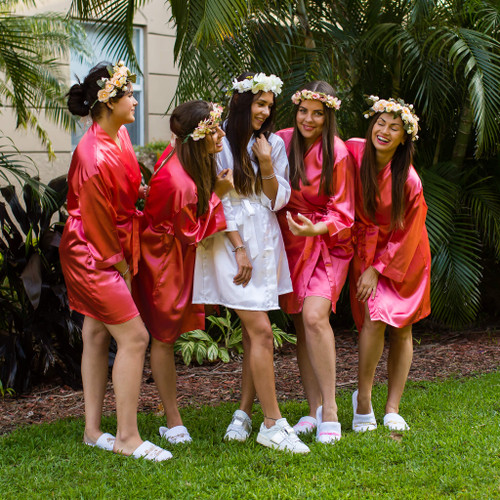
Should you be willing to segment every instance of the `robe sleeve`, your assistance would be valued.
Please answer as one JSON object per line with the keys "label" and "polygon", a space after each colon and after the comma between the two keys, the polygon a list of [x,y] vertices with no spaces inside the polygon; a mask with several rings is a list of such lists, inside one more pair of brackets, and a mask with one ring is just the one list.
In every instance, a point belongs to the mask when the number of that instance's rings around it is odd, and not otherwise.
{"label": "robe sleeve", "polygon": [[351,156],[347,155],[335,164],[333,176],[333,189],[334,195],[331,196],[326,206],[326,213],[320,220],[326,223],[328,230],[328,235],[330,238],[337,235],[341,238],[349,236],[349,231],[354,222],[355,212],[355,199],[354,168]]}
{"label": "robe sleeve", "polygon": [[278,211],[288,203],[291,195],[291,187],[289,183],[289,165],[284,140],[274,134],[270,138],[272,141],[272,146],[271,159],[277,182],[278,182],[278,189],[274,203],[262,192],[260,196],[261,204],[273,211]]}
{"label": "robe sleeve", "polygon": [[422,187],[418,179],[418,184],[413,182],[414,186],[410,187],[410,198],[407,203],[404,220],[404,228],[400,229],[394,230],[391,235],[384,251],[379,251],[380,257],[375,259],[372,265],[377,270],[383,275],[396,282],[403,281],[418,245],[420,243],[424,229],[427,210],[427,206],[424,197]]}
{"label": "robe sleeve", "polygon": [[96,267],[101,268],[106,268],[112,266],[124,259],[123,251],[118,234],[117,227],[117,216],[116,211],[111,201],[112,197],[108,187],[104,182],[101,176],[97,174],[88,178],[82,184],[80,192],[80,209],[83,228],[88,244],[89,249],[96,262]]}
{"label": "robe sleeve", "polygon": [[191,245],[195,245],[205,238],[219,231],[224,230],[226,226],[223,207],[219,199],[215,193],[212,193],[208,209],[201,217],[196,217],[197,204],[188,204],[183,206],[176,212],[172,215],[172,224],[175,237],[185,244]]}

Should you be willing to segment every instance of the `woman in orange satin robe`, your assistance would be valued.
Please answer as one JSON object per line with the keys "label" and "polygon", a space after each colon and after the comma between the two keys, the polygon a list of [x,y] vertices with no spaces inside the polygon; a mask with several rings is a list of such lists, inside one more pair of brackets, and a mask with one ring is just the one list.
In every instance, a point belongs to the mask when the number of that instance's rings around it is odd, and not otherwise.
{"label": "woman in orange satin robe", "polygon": [[393,430],[404,430],[410,428],[399,412],[399,405],[412,361],[412,324],[430,314],[430,277],[431,257],[425,222],[427,210],[421,182],[411,163],[418,129],[418,120],[411,105],[395,100],[381,100],[371,95],[372,108],[367,113],[373,116],[365,139],[351,139],[345,143],[356,161],[356,219],[353,231],[355,250],[350,276],[351,308],[359,332],[359,360],[358,389],[353,395],[353,430],[360,432],[375,429],[377,425],[371,402],[371,393],[375,370],[384,348],[384,331],[389,325],[388,394],[385,410],[384,425]]}
{"label": "woman in orange satin robe", "polygon": [[352,257],[351,228],[354,221],[354,175],[351,157],[343,142],[336,134],[335,111],[340,105],[332,87],[324,81],[316,81],[305,85],[292,98],[295,105],[295,127],[277,132],[284,140],[289,158],[292,193],[287,206],[279,212],[278,217],[284,241],[293,284],[293,292],[280,297],[280,304],[283,310],[292,315],[297,335],[297,354],[300,371],[310,409],[310,415],[301,418],[295,429],[298,433],[316,430],[317,441],[331,444],[341,437],[341,428],[338,422],[335,389],[336,360],[334,335],[329,320],[347,276],[349,264]]}
{"label": "woman in orange satin robe", "polygon": [[[137,426],[137,407],[145,353],[150,338],[130,293],[132,277],[137,271],[139,256],[139,221],[141,214],[134,208],[140,190],[141,176],[137,160],[124,124],[133,122],[136,103],[131,85],[136,78],[121,61],[113,67],[101,63],[93,68],[83,82],[74,85],[69,91],[68,108],[75,115],[92,117],[92,125],[80,141],[73,155],[68,177],[69,188],[67,206],[69,214],[60,245],[60,258],[67,288],[70,307],[85,315],[82,332],[83,343],[82,374],[85,404],[85,420],[84,443],[127,455],[142,456],[149,460],[160,461],[170,458],[170,453],[141,438]],[[100,430],[103,403],[108,375],[108,350],[111,336],[117,341],[117,353],[113,368],[113,379],[117,411],[117,438]]]}
{"label": "woman in orange satin robe", "polygon": [[226,228],[224,213],[220,198],[233,187],[232,172],[227,169],[216,175],[215,154],[222,150],[222,138],[226,135],[219,127],[221,107],[202,101],[190,101],[179,106],[173,111],[170,121],[171,131],[176,135],[174,148],[169,146],[159,160],[150,182],[144,213],[144,228],[141,235],[141,257],[138,276],[134,283],[134,295],[146,325],[152,337],[151,354],[151,369],[167,416],[167,427],[160,427],[160,434],[173,444],[192,440],[183,424],[177,406],[174,343],[182,333],[196,329],[204,329],[205,324],[204,305],[192,304],[193,278],[197,244],[203,239]]}

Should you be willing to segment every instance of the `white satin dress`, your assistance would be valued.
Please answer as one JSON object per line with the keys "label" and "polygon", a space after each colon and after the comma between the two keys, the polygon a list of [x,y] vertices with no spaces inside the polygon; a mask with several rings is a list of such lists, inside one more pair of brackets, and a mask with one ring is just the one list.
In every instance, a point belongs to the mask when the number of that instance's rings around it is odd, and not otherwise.
{"label": "white satin dress", "polygon": [[[227,227],[226,231],[238,231],[246,248],[247,255],[253,266],[251,281],[245,287],[233,284],[233,279],[238,270],[233,246],[223,231],[203,240],[197,247],[193,293],[193,303],[214,304],[223,305],[234,309],[264,311],[279,309],[278,296],[293,291],[282,235],[275,213],[288,203],[291,193],[288,171],[288,162],[284,141],[272,133],[268,139],[272,149],[271,158],[274,170],[279,186],[274,205],[264,193],[243,198],[233,189],[222,198]],[[224,146],[222,152],[218,154],[217,163],[218,171],[228,168],[233,169],[233,158],[228,140],[223,138]],[[252,137],[247,147],[255,172],[258,168],[251,149],[256,139]]]}

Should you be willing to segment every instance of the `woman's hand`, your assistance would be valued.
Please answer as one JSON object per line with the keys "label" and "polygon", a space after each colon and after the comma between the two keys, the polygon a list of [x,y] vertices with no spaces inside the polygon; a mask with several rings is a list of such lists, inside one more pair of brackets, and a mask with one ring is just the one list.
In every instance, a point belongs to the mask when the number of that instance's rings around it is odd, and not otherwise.
{"label": "woman's hand", "polygon": [[298,212],[297,217],[303,224],[298,224],[287,210],[286,216],[289,228],[292,233],[296,236],[314,236],[326,233],[327,232],[327,228],[325,223],[321,222],[314,224],[311,220],[299,213]]}
{"label": "woman's hand", "polygon": [[[262,170],[262,163],[269,162],[271,169],[272,169],[271,157],[272,147],[263,134],[257,137],[252,147],[252,151],[255,155],[258,160]],[[263,175],[269,175],[273,173],[272,170],[268,172],[262,172]]]}
{"label": "woman's hand", "polygon": [[149,193],[150,187],[150,186],[145,185],[141,185],[139,188],[139,192],[138,194],[140,199],[147,199]]}
{"label": "woman's hand", "polygon": [[214,192],[220,199],[232,189],[234,188],[233,173],[232,169],[227,168],[221,171],[217,176],[215,183]]}
{"label": "woman's hand", "polygon": [[130,272],[128,272],[123,278],[125,282],[130,293],[132,293],[132,277]]}
{"label": "woman's hand", "polygon": [[375,299],[377,285],[378,283],[379,273],[374,267],[370,266],[362,273],[357,282],[357,288],[356,297],[358,301],[365,302],[370,298]]}
{"label": "woman's hand", "polygon": [[233,279],[233,283],[237,285],[241,285],[244,287],[247,285],[251,278],[252,270],[252,265],[249,260],[247,256],[245,248],[238,248],[235,252],[236,261],[238,265],[238,272]]}

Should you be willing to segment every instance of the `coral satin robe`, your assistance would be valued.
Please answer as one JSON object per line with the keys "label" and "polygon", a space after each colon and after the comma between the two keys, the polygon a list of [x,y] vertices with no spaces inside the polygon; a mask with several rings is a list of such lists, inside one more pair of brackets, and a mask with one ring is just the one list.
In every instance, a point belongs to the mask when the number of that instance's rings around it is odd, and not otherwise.
{"label": "coral satin robe", "polygon": [[117,131],[122,150],[97,123],[93,123],[79,143],[73,155],[68,176],[68,191],[67,206],[69,217],[66,223],[59,249],[62,268],[67,288],[70,307],[79,312],[108,324],[119,324],[131,319],[139,314],[125,282],[113,265],[126,258],[132,274],[136,273],[139,257],[139,224],[142,214],[136,210],[135,206],[141,181],[140,169],[126,129],[122,127]]}
{"label": "coral satin robe", "polygon": [[[134,295],[143,319],[151,335],[162,342],[173,343],[182,333],[195,329],[204,329],[204,305],[192,305],[193,277],[197,244],[204,238],[226,228],[223,207],[218,197],[213,193],[210,200],[208,210],[200,217],[196,216],[198,196],[195,183],[186,172],[174,154],[161,169],[156,171],[150,182],[150,188],[144,211],[144,228],[141,235],[141,258],[138,275],[134,283]],[[159,160],[155,168],[159,167],[171,149],[169,146]]]}
{"label": "coral satin robe", "polygon": [[352,261],[350,279],[351,309],[359,332],[362,328],[364,317],[364,304],[355,298],[357,282],[360,276],[370,265],[380,272],[375,299],[369,298],[367,302],[371,320],[380,321],[392,326],[400,328],[414,323],[430,314],[430,279],[431,255],[425,222],[427,207],[423,194],[422,184],[413,166],[410,167],[404,189],[405,193],[404,229],[391,230],[391,221],[392,179],[390,163],[378,173],[378,181],[380,197],[375,216],[377,225],[364,213],[362,187],[359,175],[366,140],[355,138],[347,141],[346,145],[353,155],[356,162],[356,220],[353,229],[353,240],[355,247],[355,254]]}
{"label": "coral satin robe", "polygon": [[[306,153],[304,159],[306,175],[311,184],[305,187],[301,182],[299,190],[292,189],[290,201],[285,208],[278,213],[278,218],[282,232],[293,284],[293,292],[280,297],[280,305],[285,312],[293,314],[301,312],[305,296],[323,296],[331,300],[333,312],[347,276],[350,261],[353,254],[350,229],[354,221],[354,166],[348,151],[342,140],[336,137],[334,145],[335,161],[332,167],[334,171],[332,183],[333,195],[329,197],[322,193],[318,194],[322,167],[322,139],[320,136]],[[313,223],[325,222],[328,228],[328,233],[312,237],[294,236],[289,229],[286,216],[288,210],[297,222],[298,212],[311,219]],[[284,140],[288,153],[290,148],[293,131],[293,127],[276,133]],[[321,272],[318,276],[321,280],[310,280],[320,266]],[[326,278],[329,283],[320,283]]]}

